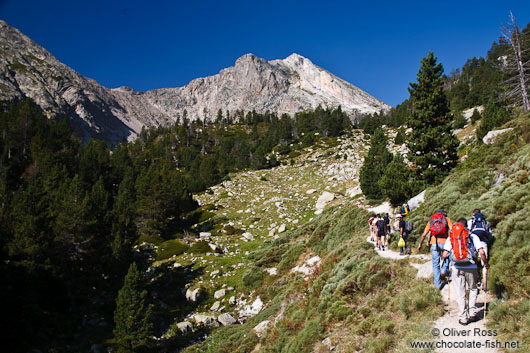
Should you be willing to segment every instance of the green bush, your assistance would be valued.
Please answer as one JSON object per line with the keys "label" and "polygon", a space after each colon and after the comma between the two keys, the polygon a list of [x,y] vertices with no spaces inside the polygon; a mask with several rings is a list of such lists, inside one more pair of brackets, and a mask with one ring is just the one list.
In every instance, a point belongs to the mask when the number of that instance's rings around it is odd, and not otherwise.
{"label": "green bush", "polygon": [[167,259],[173,256],[177,256],[183,253],[189,249],[189,246],[181,240],[173,239],[174,240],[169,240],[162,243],[159,246],[156,253],[156,260],[160,261],[161,260]]}
{"label": "green bush", "polygon": [[204,241],[199,241],[193,244],[189,249],[190,252],[193,253],[203,253],[212,252],[212,251],[207,242],[203,240]]}

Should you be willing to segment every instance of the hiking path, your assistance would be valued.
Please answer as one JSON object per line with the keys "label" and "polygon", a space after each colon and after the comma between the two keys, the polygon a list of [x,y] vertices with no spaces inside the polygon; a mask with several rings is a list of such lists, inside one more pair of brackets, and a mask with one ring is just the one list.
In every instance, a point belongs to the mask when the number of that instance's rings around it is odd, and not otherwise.
{"label": "hiking path", "polygon": [[[444,315],[434,322],[431,334],[436,337],[440,348],[435,349],[435,353],[469,353],[473,352],[490,353],[500,353],[501,351],[495,348],[498,343],[492,331],[487,329],[485,325],[484,314],[484,302],[486,298],[489,303],[493,298],[489,292],[486,297],[481,289],[477,299],[477,305],[480,309],[478,316],[479,320],[464,326],[458,322],[458,307],[454,295],[455,292],[451,282],[442,289],[441,293],[444,304],[445,311]],[[392,250],[379,250],[375,249],[379,256],[393,260],[408,259],[417,259],[426,261],[422,263],[410,262],[410,265],[418,269],[417,278],[430,278],[432,282],[432,265],[431,256],[426,254],[400,255],[400,253]],[[367,241],[375,245],[368,236]]]}

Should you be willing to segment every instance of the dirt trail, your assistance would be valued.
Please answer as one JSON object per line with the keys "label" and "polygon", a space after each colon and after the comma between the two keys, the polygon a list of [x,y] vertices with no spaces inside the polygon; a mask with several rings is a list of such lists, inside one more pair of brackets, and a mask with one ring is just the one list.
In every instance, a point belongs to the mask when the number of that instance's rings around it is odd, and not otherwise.
{"label": "dirt trail", "polygon": [[[445,309],[445,314],[435,321],[431,333],[437,337],[440,347],[434,351],[438,353],[500,353],[501,351],[493,347],[497,344],[496,337],[491,335],[495,332],[490,331],[488,336],[488,330],[485,326],[484,315],[484,291],[480,291],[477,300],[477,306],[481,308],[478,314],[480,320],[464,326],[458,323],[458,307],[454,295],[455,292],[452,283],[444,287],[441,293]],[[430,256],[423,254],[402,256],[398,252],[391,250],[382,250],[375,249],[380,256],[394,260],[406,258],[414,258],[426,260],[424,264],[412,263],[410,264],[418,269],[418,278],[432,278],[432,264]],[[487,300],[489,302],[494,298],[488,293]],[[367,241],[375,245],[368,236]]]}

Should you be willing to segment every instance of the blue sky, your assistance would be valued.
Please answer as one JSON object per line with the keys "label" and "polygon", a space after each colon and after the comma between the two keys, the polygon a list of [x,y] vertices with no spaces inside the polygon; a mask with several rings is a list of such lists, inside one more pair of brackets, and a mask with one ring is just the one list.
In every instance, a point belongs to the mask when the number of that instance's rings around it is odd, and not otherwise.
{"label": "blue sky", "polygon": [[530,1],[364,1],[291,1],[287,0],[249,1],[126,1],[0,0],[0,18],[17,28],[48,50],[66,65],[110,88],[126,85],[140,91],[158,88],[183,86],[194,78],[216,74],[223,68],[233,65],[237,58],[249,52],[269,60],[283,58],[295,52],[393,106],[408,98],[408,83],[415,80],[421,58],[431,50],[441,61],[447,73],[462,66],[468,58],[485,55],[493,42],[500,36],[501,26],[508,22],[509,11],[513,12],[522,28],[530,21]]}

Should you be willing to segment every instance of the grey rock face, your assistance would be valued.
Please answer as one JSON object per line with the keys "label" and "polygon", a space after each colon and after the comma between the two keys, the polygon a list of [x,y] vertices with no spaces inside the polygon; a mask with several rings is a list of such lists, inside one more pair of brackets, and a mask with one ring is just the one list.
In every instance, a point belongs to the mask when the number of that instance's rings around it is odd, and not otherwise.
{"label": "grey rock face", "polygon": [[324,107],[335,107],[339,106],[353,118],[363,113],[370,113],[391,109],[388,105],[345,81],[315,65],[309,60],[297,54],[293,54],[286,59],[269,61],[250,54],[239,57],[234,66],[222,70],[216,75],[196,79],[183,87],[159,89],[139,93],[128,87],[108,89],[100,85],[95,81],[84,77],[60,62],[50,53],[17,30],[0,19],[0,101],[10,101],[30,97],[39,105],[48,117],[68,116],[86,140],[91,137],[102,138],[112,145],[125,139],[131,140],[146,126],[169,125],[186,112],[189,119],[215,119],[220,108],[225,116],[228,109],[231,118],[237,118],[236,112],[256,111],[294,114],[299,111],[314,108],[320,105]]}

